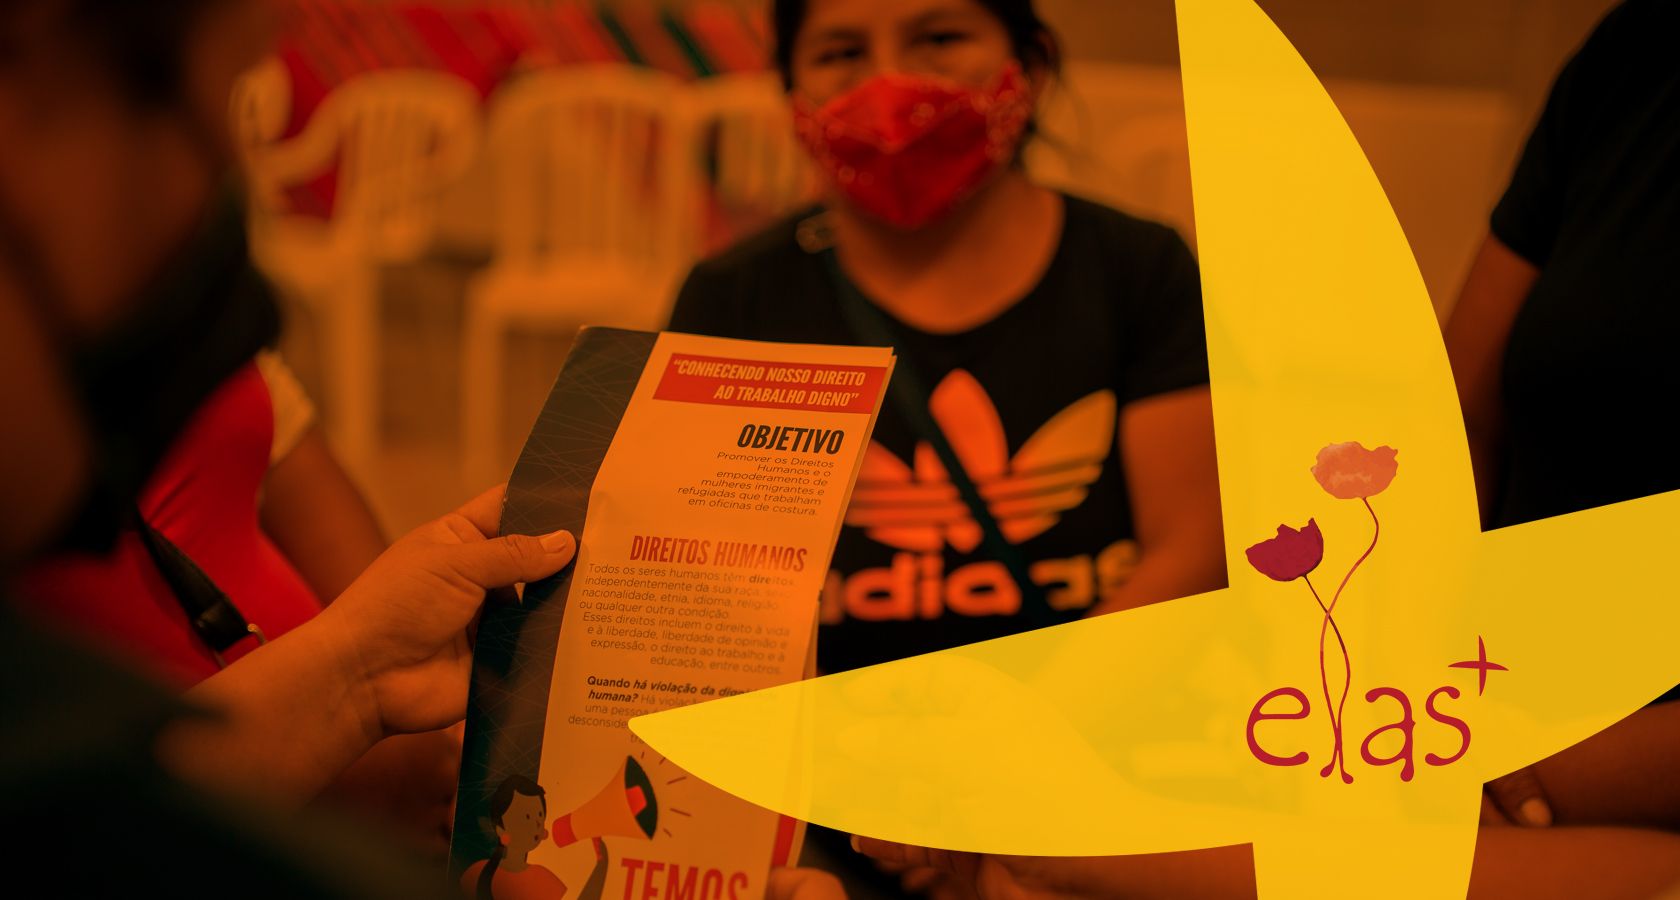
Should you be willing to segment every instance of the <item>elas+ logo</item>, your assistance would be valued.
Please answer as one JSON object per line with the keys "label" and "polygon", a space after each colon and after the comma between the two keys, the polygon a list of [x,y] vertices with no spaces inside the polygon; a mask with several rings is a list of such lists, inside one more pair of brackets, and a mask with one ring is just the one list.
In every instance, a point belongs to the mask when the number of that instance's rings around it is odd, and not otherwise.
{"label": "elas+ logo", "polygon": [[[1318,774],[1325,778],[1338,771],[1343,782],[1352,784],[1353,776],[1347,772],[1344,739],[1345,706],[1351,683],[1351,658],[1333,614],[1351,577],[1376,549],[1381,526],[1369,498],[1385,490],[1397,474],[1397,451],[1386,446],[1368,450],[1356,442],[1329,445],[1321,450],[1311,471],[1322,487],[1335,498],[1362,501],[1373,520],[1373,539],[1366,551],[1355,561],[1326,605],[1309,576],[1323,560],[1324,538],[1313,518],[1300,530],[1279,524],[1276,536],[1246,549],[1251,566],[1277,582],[1304,581],[1322,613],[1319,647],[1321,687],[1331,731],[1331,757]],[[1371,731],[1360,744],[1360,757],[1372,767],[1401,763],[1401,781],[1410,781],[1415,775],[1413,702],[1403,690],[1391,687],[1373,687],[1364,696],[1371,704],[1388,697],[1400,704],[1400,720]],[[1281,687],[1266,694],[1256,702],[1249,713],[1246,730],[1248,749],[1257,760],[1272,766],[1304,765],[1310,757],[1305,750],[1285,757],[1265,751],[1256,736],[1256,725],[1266,720],[1300,720],[1312,714],[1308,694],[1295,687]],[[1430,766],[1446,766],[1463,758],[1471,744],[1470,724],[1437,708],[1440,695],[1456,701],[1461,693],[1453,686],[1441,686],[1427,694],[1423,710],[1433,720],[1457,731],[1459,744],[1449,757],[1426,752],[1424,760]],[[1485,690],[1488,671],[1506,671],[1505,667],[1487,660],[1485,644],[1478,638],[1478,660],[1449,663],[1449,667],[1478,669],[1478,696]],[[1343,677],[1339,697],[1333,698],[1325,661],[1328,638],[1333,635],[1342,660]],[[1391,731],[1400,734],[1401,748],[1391,756],[1379,757],[1372,750],[1372,743]],[[1283,696],[1294,700],[1297,708],[1288,712],[1266,711],[1267,704]]]}

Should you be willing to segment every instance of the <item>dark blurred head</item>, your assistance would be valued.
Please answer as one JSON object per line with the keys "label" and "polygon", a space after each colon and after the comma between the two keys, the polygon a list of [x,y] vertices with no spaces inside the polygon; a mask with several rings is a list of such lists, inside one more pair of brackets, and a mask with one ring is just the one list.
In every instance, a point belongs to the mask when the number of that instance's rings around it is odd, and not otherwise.
{"label": "dark blurred head", "polygon": [[775,62],[789,90],[799,90],[818,102],[881,71],[891,70],[943,75],[967,82],[1000,51],[1018,61],[1035,84],[1059,69],[1059,49],[1054,35],[1036,13],[1031,0],[773,0],[772,18],[775,35]]}
{"label": "dark blurred head", "polygon": [[[56,16],[56,25],[39,24],[56,31],[65,48],[82,49],[85,61],[103,70],[135,106],[156,108],[175,103],[184,95],[186,49],[190,34],[206,8],[218,0],[67,0],[59,3],[7,3],[9,16],[20,18],[27,16]],[[0,48],[8,62],[15,54],[15,47]],[[7,21],[7,37],[12,39],[14,22]]]}
{"label": "dark blurred head", "polygon": [[47,535],[72,508],[88,474],[89,438],[65,372],[71,349],[107,334],[180,250],[190,243],[233,158],[227,123],[228,98],[234,79],[267,51],[270,12],[266,0],[3,0],[0,4],[0,566],[9,564]]}

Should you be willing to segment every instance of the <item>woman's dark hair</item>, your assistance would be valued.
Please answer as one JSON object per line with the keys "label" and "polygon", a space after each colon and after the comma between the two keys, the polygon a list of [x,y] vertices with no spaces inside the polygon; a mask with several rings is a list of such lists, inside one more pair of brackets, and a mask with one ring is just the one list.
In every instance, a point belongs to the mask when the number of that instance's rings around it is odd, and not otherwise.
{"label": "woman's dark hair", "polygon": [[[103,68],[132,104],[149,108],[168,106],[180,100],[185,92],[184,57],[188,40],[205,11],[224,0],[69,0],[54,11],[55,23],[63,35],[81,44],[93,61]],[[18,38],[11,33],[14,22],[0,22],[0,64],[19,51],[9,44]],[[0,10],[0,19],[14,18],[22,13],[21,4],[7,3],[8,9]]]}
{"label": "woman's dark hair", "polygon": [[[1013,54],[1026,69],[1044,67],[1057,74],[1060,67],[1059,45],[1053,33],[1035,11],[1032,0],[976,0],[1001,21],[1010,37]],[[772,0],[772,16],[775,41],[774,58],[786,88],[792,89],[791,59],[794,42],[807,16],[809,0]]]}
{"label": "woman's dark hair", "polygon": [[[540,798],[546,816],[546,799],[544,789],[534,781],[522,775],[511,775],[506,778],[491,797],[489,808],[491,823],[497,828],[502,828],[504,816],[511,806],[515,794]],[[476,886],[476,900],[493,900],[492,885],[494,875],[506,854],[506,845],[499,842],[478,878]]]}

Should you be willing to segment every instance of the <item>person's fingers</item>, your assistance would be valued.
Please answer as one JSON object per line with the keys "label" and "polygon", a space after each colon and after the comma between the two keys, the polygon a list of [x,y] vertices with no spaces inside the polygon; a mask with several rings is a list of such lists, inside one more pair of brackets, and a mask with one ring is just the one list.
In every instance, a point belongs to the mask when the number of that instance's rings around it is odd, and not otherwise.
{"label": "person's fingers", "polygon": [[975,887],[957,876],[938,872],[928,886],[922,890],[922,895],[929,900],[979,900],[979,895]]}
{"label": "person's fingers", "polygon": [[979,854],[965,853],[908,845],[854,835],[850,839],[853,849],[877,861],[903,864],[907,867],[925,867],[954,875],[963,881],[972,882],[976,876],[980,858]]}
{"label": "person's fingers", "polygon": [[1496,805],[1490,795],[1484,790],[1481,800],[1479,824],[1483,827],[1507,827],[1513,824]]}
{"label": "person's fingers", "polygon": [[907,864],[925,864],[927,849],[855,835],[851,835],[850,842],[853,850],[879,862]]}
{"label": "person's fingers", "polygon": [[1500,810],[1516,824],[1531,827],[1547,827],[1552,824],[1553,816],[1542,785],[1533,769],[1526,767],[1486,783],[1486,790]]}
{"label": "person's fingers", "polygon": [[913,867],[903,871],[900,878],[901,886],[906,893],[920,894],[925,892],[941,880],[950,876],[935,869],[922,867]]}
{"label": "person's fingers", "polygon": [[451,565],[455,572],[476,586],[488,590],[517,583],[537,581],[557,572],[573,559],[576,547],[573,537],[569,532],[559,531],[540,538],[526,535],[513,535],[472,543],[467,543],[451,549]]}
{"label": "person's fingers", "polygon": [[503,483],[485,491],[456,510],[455,514],[464,518],[473,525],[480,534],[488,538],[496,537],[499,533],[499,526],[507,485]]}
{"label": "person's fingers", "polygon": [[827,872],[809,868],[776,868],[771,871],[767,882],[765,896],[766,900],[847,900],[844,889],[837,877]]}

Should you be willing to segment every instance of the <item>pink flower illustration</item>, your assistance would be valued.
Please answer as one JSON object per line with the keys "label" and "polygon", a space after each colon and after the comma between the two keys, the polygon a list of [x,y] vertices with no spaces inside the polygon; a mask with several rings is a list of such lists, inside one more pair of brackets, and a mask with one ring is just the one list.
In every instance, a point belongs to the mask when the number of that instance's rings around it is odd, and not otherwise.
{"label": "pink flower illustration", "polygon": [[1369,451],[1355,441],[1326,446],[1318,452],[1316,464],[1310,468],[1314,477],[1327,492],[1339,499],[1363,499],[1382,492],[1389,486],[1397,472],[1396,449],[1385,446]]}
{"label": "pink flower illustration", "polygon": [[1315,520],[1309,519],[1308,525],[1298,530],[1279,524],[1276,537],[1261,542],[1248,548],[1245,553],[1252,566],[1263,574],[1277,581],[1286,582],[1300,578],[1312,572],[1322,561],[1324,549],[1323,536]]}
{"label": "pink flower illustration", "polygon": [[[1311,471],[1318,483],[1336,499],[1359,499],[1373,519],[1372,542],[1347,571],[1327,605],[1308,576],[1322,563],[1325,539],[1313,518],[1299,531],[1280,524],[1275,537],[1250,546],[1246,552],[1250,564],[1261,573],[1279,582],[1303,581],[1322,614],[1318,649],[1320,677],[1332,734],[1332,757],[1319,773],[1323,778],[1339,772],[1342,782],[1351,784],[1354,778],[1346,771],[1343,734],[1345,704],[1351,685],[1351,658],[1334,615],[1342,593],[1356,571],[1374,551],[1380,535],[1380,524],[1368,498],[1388,488],[1397,473],[1397,450],[1386,446],[1368,450],[1355,441],[1329,445],[1320,450]],[[1326,658],[1329,639],[1333,635],[1344,663],[1339,698],[1334,694]]]}

